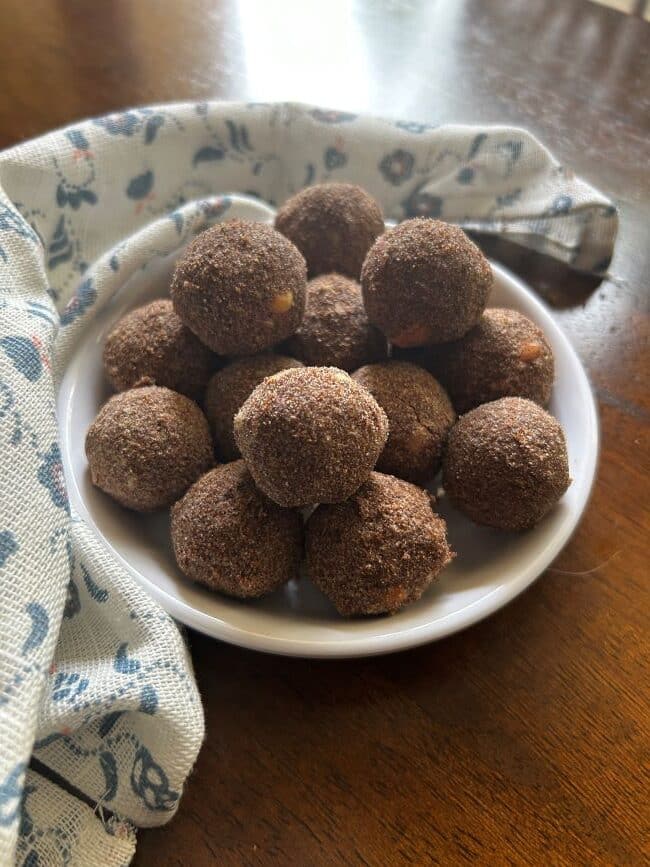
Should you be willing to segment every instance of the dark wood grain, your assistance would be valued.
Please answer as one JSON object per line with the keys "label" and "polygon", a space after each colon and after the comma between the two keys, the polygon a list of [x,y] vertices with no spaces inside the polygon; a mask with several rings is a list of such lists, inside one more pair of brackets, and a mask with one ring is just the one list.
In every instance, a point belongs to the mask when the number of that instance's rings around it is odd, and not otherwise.
{"label": "dark wood grain", "polygon": [[415,0],[345,3],[267,3],[239,0],[72,2],[4,0],[0,44],[0,145],[7,145],[80,117],[138,103],[190,98],[300,99],[339,107],[434,121],[508,122],[528,126],[570,166],[615,198],[621,210],[621,235],[609,278],[601,284],[507,244],[490,242],[488,249],[533,283],[554,307],[585,363],[599,398],[602,428],[601,466],[595,492],[580,529],[551,569],[528,592],[489,620],[444,642],[387,658],[329,663],[264,657],[191,635],[193,655],[206,708],[208,736],[177,816],[165,829],[141,833],[136,865],[520,864],[641,865],[647,832],[648,684],[648,508],[650,196],[650,26],[581,0],[502,0],[437,3]]}

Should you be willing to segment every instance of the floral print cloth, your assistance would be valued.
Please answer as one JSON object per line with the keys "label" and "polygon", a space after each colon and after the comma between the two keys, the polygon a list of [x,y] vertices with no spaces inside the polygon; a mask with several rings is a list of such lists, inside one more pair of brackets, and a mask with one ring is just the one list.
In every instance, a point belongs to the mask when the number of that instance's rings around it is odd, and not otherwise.
{"label": "floral print cloth", "polygon": [[380,201],[389,220],[428,215],[508,238],[583,270],[605,273],[610,260],[617,227],[617,212],[608,199],[560,165],[527,131],[504,127],[472,128],[380,120],[300,105],[201,103],[141,108],[81,122],[0,154],[0,612],[0,863],[28,866],[128,864],[134,851],[134,827],[159,825],[172,818],[203,737],[202,711],[186,648],[174,622],[130,579],[69,505],[58,443],[55,393],[70,354],[87,326],[131,274],[149,259],[180,247],[197,231],[237,210],[227,193],[238,193],[277,204],[305,185],[328,180],[360,182]]}

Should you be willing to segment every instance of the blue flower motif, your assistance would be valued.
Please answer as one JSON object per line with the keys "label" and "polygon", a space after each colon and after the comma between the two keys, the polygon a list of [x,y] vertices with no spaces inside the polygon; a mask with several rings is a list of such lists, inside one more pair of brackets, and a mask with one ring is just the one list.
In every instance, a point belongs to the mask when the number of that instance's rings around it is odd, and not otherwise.
{"label": "blue flower motif", "polygon": [[37,474],[38,481],[48,490],[52,501],[54,505],[67,511],[69,508],[67,495],[65,485],[63,469],[59,447],[57,443],[53,443],[47,453],[42,456],[42,461],[39,467]]}
{"label": "blue flower motif", "polygon": [[93,599],[99,603],[103,603],[107,601],[109,597],[109,593],[107,589],[102,588],[97,585],[84,565],[80,563],[80,568],[84,582],[89,593]]}
{"label": "blue flower motif", "polygon": [[176,231],[180,235],[183,229],[184,224],[184,220],[183,216],[181,212],[176,210],[169,213],[169,219],[171,219],[174,224]]}
{"label": "blue flower motif", "polygon": [[135,200],[139,200],[145,198],[150,194],[154,181],[154,174],[150,169],[143,173],[132,178],[127,185],[126,193],[128,197]]}
{"label": "blue flower motif", "polygon": [[344,166],[347,162],[348,157],[345,153],[334,146],[329,146],[324,153],[324,161],[325,165],[328,170],[333,170]]}
{"label": "blue flower motif", "polygon": [[98,118],[93,121],[94,124],[103,128],[110,134],[116,136],[132,136],[138,129],[142,122],[136,111],[127,111],[125,112],[111,114],[107,116]]}
{"label": "blue flower motif", "polygon": [[150,753],[144,746],[140,746],[136,753],[130,779],[133,791],[142,798],[145,804],[150,810],[161,811],[169,811],[174,810],[180,795],[175,791],[170,789],[168,779],[162,767],[155,762]]}
{"label": "blue flower motif", "polygon": [[457,179],[458,183],[465,185],[470,184],[474,177],[474,169],[468,166],[462,168],[457,175]]}
{"label": "blue flower motif", "polygon": [[379,169],[384,178],[390,183],[394,185],[399,185],[409,179],[412,174],[415,162],[413,154],[403,149],[397,149],[383,157],[379,164]]}
{"label": "blue flower motif", "polygon": [[24,375],[27,380],[31,382],[38,380],[42,372],[42,361],[38,350],[33,341],[23,336],[14,336],[11,335],[0,338],[0,344],[7,355],[17,370]]}
{"label": "blue flower motif", "polygon": [[488,137],[486,133],[478,133],[474,138],[470,147],[467,158],[470,160],[474,158],[478,153],[484,143]]}
{"label": "blue flower motif", "polygon": [[421,123],[410,121],[396,121],[395,126],[410,133],[417,134],[421,134],[428,130],[435,128],[433,125],[429,124]]}
{"label": "blue flower motif", "polygon": [[73,703],[87,688],[90,681],[86,678],[81,678],[79,674],[75,672],[68,674],[59,671],[56,676],[53,686],[52,701],[57,702],[66,700]]}
{"label": "blue flower motif", "polygon": [[247,127],[241,123],[238,127],[232,120],[225,121],[229,134],[231,146],[237,151],[242,152],[245,150],[252,150],[249,140]]}
{"label": "blue flower motif", "polygon": [[136,659],[128,657],[127,652],[127,643],[125,642],[118,647],[114,661],[114,669],[118,672],[124,674],[132,674],[140,669],[140,662]]}
{"label": "blue flower motif", "polygon": [[65,132],[66,136],[75,149],[82,152],[87,152],[90,146],[87,138],[82,130],[78,129],[70,129]]}
{"label": "blue flower motif", "polygon": [[69,185],[63,180],[59,182],[56,191],[56,201],[58,206],[62,208],[68,205],[74,210],[78,210],[81,206],[83,202],[93,205],[97,203],[97,196],[92,190],[81,187],[77,185]]}
{"label": "blue flower motif", "polygon": [[9,387],[8,384],[0,380],[0,420],[6,417],[15,405],[15,399],[12,391]]}
{"label": "blue flower motif", "polygon": [[156,690],[152,685],[148,684],[142,688],[140,699],[140,706],[139,710],[144,713],[151,715],[155,714],[158,706],[158,698]]}
{"label": "blue flower motif", "polygon": [[63,613],[63,617],[66,619],[70,619],[76,615],[81,609],[79,593],[78,587],[73,579],[70,579],[67,590],[67,595]]}
{"label": "blue flower motif", "polygon": [[22,798],[22,787],[21,782],[27,768],[27,763],[20,761],[0,784],[0,826],[6,827],[12,824],[18,817],[20,811]]}
{"label": "blue flower motif", "polygon": [[104,751],[99,754],[100,766],[104,775],[105,781],[105,789],[100,800],[106,802],[112,800],[117,792],[118,784],[118,773],[116,760],[112,753],[108,751]]}
{"label": "blue flower motif", "polygon": [[507,172],[507,176],[511,175],[515,164],[520,158],[523,151],[523,141],[519,140],[509,140],[498,145],[497,147],[500,152],[505,154],[508,161]]}
{"label": "blue flower motif", "polygon": [[0,531],[0,567],[2,567],[12,554],[14,554],[18,549],[18,545],[14,533],[8,530]]}
{"label": "blue flower motif", "polygon": [[69,261],[73,254],[73,248],[66,229],[65,222],[65,217],[61,214],[48,248],[48,268],[52,269],[65,262]]}
{"label": "blue flower motif", "polygon": [[55,325],[55,318],[50,305],[39,301],[27,301],[27,311],[29,315],[35,318],[39,318],[45,321],[50,325]]}
{"label": "blue flower motif", "polygon": [[406,217],[423,217],[436,218],[441,216],[442,212],[443,202],[443,198],[428,193],[415,190],[401,203]]}
{"label": "blue flower motif", "polygon": [[565,194],[561,194],[556,197],[550,206],[549,213],[553,215],[557,215],[569,213],[572,207],[573,203],[571,196]]}
{"label": "blue flower motif", "polygon": [[321,122],[331,124],[335,124],[353,121],[357,116],[356,114],[347,112],[332,110],[312,109],[309,114],[315,119]]}
{"label": "blue flower motif", "polygon": [[25,609],[31,619],[31,627],[30,632],[23,645],[22,652],[23,656],[32,650],[37,648],[42,644],[46,637],[49,630],[49,616],[47,611],[39,602],[31,602],[26,605]]}
{"label": "blue flower motif", "polygon": [[145,132],[144,141],[145,145],[152,143],[156,137],[159,129],[164,125],[165,119],[163,114],[154,114],[153,116],[149,117],[145,125]]}
{"label": "blue flower motif", "polygon": [[85,313],[95,302],[97,294],[91,278],[88,278],[81,283],[76,293],[69,301],[60,317],[60,321],[61,325],[65,326],[70,324]]}
{"label": "blue flower motif", "polygon": [[220,160],[225,157],[225,151],[222,147],[208,146],[204,146],[195,152],[192,160],[192,164],[195,168],[199,163],[204,162]]}

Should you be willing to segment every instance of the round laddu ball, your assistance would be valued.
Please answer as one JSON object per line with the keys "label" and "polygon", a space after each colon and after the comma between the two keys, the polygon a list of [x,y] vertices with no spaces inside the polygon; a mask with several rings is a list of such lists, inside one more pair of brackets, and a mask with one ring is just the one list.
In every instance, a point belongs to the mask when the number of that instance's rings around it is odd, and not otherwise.
{"label": "round laddu ball", "polygon": [[453,556],[447,541],[445,521],[433,511],[431,497],[423,490],[405,481],[374,471],[364,485],[345,503],[318,506],[306,525],[306,555],[308,576],[344,616],[393,613],[419,598]]}
{"label": "round laddu ball", "polygon": [[181,319],[206,345],[219,354],[230,355],[254,354],[268,348],[293,334],[302,320],[305,300],[306,270],[304,259],[294,245],[270,226],[262,223],[239,220],[231,220],[216,225],[197,236],[178,260],[171,286],[171,295],[175,311]]}
{"label": "round laddu ball", "polygon": [[389,230],[377,240],[369,252],[363,266],[361,278],[364,302],[369,319],[386,334],[390,342],[400,347],[410,347],[456,340],[477,324],[484,310],[493,281],[493,275],[489,262],[477,246],[456,226],[426,218],[416,218],[404,222]]}
{"label": "round laddu ball", "polygon": [[452,503],[475,523],[506,530],[524,530],[537,524],[559,500],[570,484],[567,451],[563,430],[557,420],[534,402],[522,398],[508,397],[484,404],[462,416],[450,432],[443,462],[443,486]]}
{"label": "round laddu ball", "polygon": [[310,277],[332,272],[343,274],[358,280],[365,256],[375,240],[384,230],[384,221],[380,206],[367,192],[357,185],[342,183],[326,183],[305,188],[287,200],[277,213],[275,228],[292,241],[305,257]]}
{"label": "round laddu ball", "polygon": [[286,343],[287,351],[311,366],[332,366],[348,371],[353,371],[362,365],[387,358],[388,348],[386,339],[380,331],[369,323],[363,304],[360,286],[356,281],[338,274],[326,274],[311,280],[307,285],[307,295],[305,313],[300,328]]}
{"label": "round laddu ball", "polygon": [[110,398],[102,408],[88,430],[85,445],[92,482],[123,506],[136,511],[147,512],[167,507],[177,500],[197,478],[213,464],[212,442],[207,420],[197,405],[185,396],[164,387],[148,386],[124,391]]}
{"label": "round laddu ball", "polygon": [[213,375],[205,392],[204,407],[212,432],[218,455],[225,460],[233,460],[239,457],[240,453],[234,438],[233,424],[234,416],[254,389],[266,378],[282,370],[304,366],[300,362],[293,358],[271,353],[265,353],[260,355],[236,359]]}
{"label": "round laddu ball", "polygon": [[377,470],[417,483],[423,483],[431,479],[439,470],[444,446],[449,432],[456,418],[455,412],[445,391],[433,376],[425,370],[411,363],[400,361],[389,361],[384,363],[364,366],[353,374],[353,379],[367,389],[386,413],[389,423],[388,441],[377,462]]}
{"label": "round laddu ball", "polygon": [[195,400],[200,400],[216,363],[215,356],[181,321],[174,311],[171,300],[160,299],[132,311],[122,318],[108,335],[103,352],[104,369],[109,382],[116,391],[122,391],[144,383],[168,387]]}
{"label": "round laddu ball", "polygon": [[354,382],[346,372],[333,368],[310,367],[282,371],[266,379],[252,392],[235,417],[235,439],[257,485],[268,496],[282,506],[299,507],[321,502],[337,502],[350,497],[368,477],[387,439],[388,425],[386,415],[366,389]]}
{"label": "round laddu ball", "polygon": [[551,348],[542,331],[529,319],[515,310],[493,308],[486,310],[478,324],[459,340],[429,348],[425,364],[446,387],[457,411],[463,413],[481,404],[509,396],[525,397],[545,407],[549,403],[554,377],[554,360]]}
{"label": "round laddu ball", "polygon": [[201,583],[213,590],[238,598],[254,598],[270,593],[291,579],[298,578],[302,551],[302,520],[299,511],[280,508],[258,491],[243,461],[239,461],[219,466],[202,476],[173,508],[171,518],[171,535],[174,554],[179,567],[188,578]]}

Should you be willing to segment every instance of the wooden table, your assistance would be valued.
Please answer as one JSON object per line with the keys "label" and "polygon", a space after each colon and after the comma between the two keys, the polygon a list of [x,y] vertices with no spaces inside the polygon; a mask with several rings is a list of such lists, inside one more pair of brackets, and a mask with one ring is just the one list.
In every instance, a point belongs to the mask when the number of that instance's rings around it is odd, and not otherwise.
{"label": "wooden table", "polygon": [[616,199],[621,209],[620,237],[609,279],[601,283],[504,244],[489,244],[489,252],[523,274],[551,303],[589,370],[600,404],[603,443],[598,483],[582,525],[554,566],[529,591],[486,622],[437,644],[387,658],[331,662],[284,659],[244,651],[194,635],[190,637],[209,733],[176,819],[164,829],[141,833],[136,865],[509,864],[640,865],[647,818],[641,767],[648,744],[648,419],[650,225],[649,24],[579,0],[447,0],[360,0],[356,3],[115,0],[103,3],[4,0],[0,42],[0,147],[78,118],[135,103],[190,98],[295,99],[428,121],[511,122],[527,126],[570,166]]}

